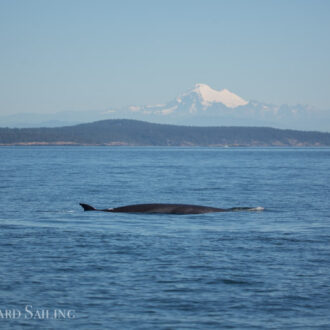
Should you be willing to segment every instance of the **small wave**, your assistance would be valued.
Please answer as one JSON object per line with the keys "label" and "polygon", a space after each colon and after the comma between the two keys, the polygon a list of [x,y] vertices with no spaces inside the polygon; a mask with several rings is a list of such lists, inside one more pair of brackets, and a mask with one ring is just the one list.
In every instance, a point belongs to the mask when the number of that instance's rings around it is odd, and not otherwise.
{"label": "small wave", "polygon": [[231,285],[250,285],[251,283],[247,281],[241,280],[227,279],[219,278],[221,279],[217,279],[207,282],[207,284],[217,284],[221,283]]}
{"label": "small wave", "polygon": [[249,210],[254,211],[264,211],[265,210],[264,207],[258,206],[259,207],[252,208]]}
{"label": "small wave", "polygon": [[222,281],[224,284],[235,285],[246,285],[250,284],[249,282],[241,280],[226,279],[222,279]]}

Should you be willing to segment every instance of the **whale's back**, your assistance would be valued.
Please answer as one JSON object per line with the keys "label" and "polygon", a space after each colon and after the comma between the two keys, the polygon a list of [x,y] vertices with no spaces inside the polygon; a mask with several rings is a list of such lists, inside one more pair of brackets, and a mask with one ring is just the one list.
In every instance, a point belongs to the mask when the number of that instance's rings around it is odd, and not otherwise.
{"label": "whale's back", "polygon": [[265,210],[261,207],[236,207],[225,209],[206,206],[195,205],[185,204],[167,204],[163,203],[143,204],[136,204],[113,208],[103,209],[97,209],[87,204],[79,203],[84,209],[84,211],[100,211],[116,213],[143,213],[174,214],[198,214],[219,212],[242,211],[260,211]]}
{"label": "whale's back", "polygon": [[223,212],[223,209],[211,207],[195,205],[183,204],[166,204],[156,203],[154,204],[142,204],[130,205],[121,207],[113,208],[110,212],[120,213],[118,212],[129,213],[152,213],[173,214],[198,214],[214,212]]}

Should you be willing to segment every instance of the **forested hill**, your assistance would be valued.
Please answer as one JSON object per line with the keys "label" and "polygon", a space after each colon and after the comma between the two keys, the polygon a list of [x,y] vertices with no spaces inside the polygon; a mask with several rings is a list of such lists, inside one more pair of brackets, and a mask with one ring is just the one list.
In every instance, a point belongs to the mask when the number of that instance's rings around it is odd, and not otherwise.
{"label": "forested hill", "polygon": [[330,133],[310,132],[291,130],[285,130],[263,127],[197,127],[181,126],[157,124],[132,120],[106,120],[91,123],[65,127],[55,128],[25,128],[21,129],[11,128],[0,128],[0,145],[121,145],[144,146],[330,146]]}

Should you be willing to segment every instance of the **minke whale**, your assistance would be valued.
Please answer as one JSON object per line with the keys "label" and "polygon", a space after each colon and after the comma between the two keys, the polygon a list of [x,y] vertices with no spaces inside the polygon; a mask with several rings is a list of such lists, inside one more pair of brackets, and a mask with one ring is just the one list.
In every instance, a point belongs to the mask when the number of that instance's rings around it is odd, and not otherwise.
{"label": "minke whale", "polygon": [[220,208],[206,206],[183,204],[167,204],[163,203],[145,204],[139,204],[123,206],[114,208],[102,209],[97,209],[87,204],[80,203],[84,210],[85,211],[97,211],[117,213],[138,213],[161,214],[175,214],[179,215],[190,214],[199,214],[219,212],[245,211],[262,211],[265,209],[262,207],[236,207],[224,209]]}

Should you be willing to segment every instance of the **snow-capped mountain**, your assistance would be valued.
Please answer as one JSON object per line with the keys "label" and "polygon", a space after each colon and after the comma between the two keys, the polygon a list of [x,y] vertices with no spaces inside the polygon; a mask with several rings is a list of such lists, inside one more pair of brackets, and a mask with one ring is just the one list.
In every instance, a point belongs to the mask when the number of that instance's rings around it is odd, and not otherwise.
{"label": "snow-capped mountain", "polygon": [[219,91],[213,89],[209,86],[205,84],[199,84],[196,84],[194,88],[181,96],[177,97],[177,102],[180,103],[184,100],[188,100],[191,99],[196,102],[200,102],[204,107],[204,111],[211,105],[219,103],[224,105],[229,108],[234,108],[248,104],[248,101],[247,101],[226,89]]}
{"label": "snow-capped mountain", "polygon": [[152,106],[132,106],[121,113],[130,118],[147,120],[155,122],[174,124],[209,126],[270,126],[280,128],[312,130],[330,130],[330,124],[323,122],[326,118],[330,119],[330,115],[326,112],[318,111],[312,107],[299,105],[293,106],[283,105],[279,106],[255,101],[249,101],[226,89],[218,91],[205,84],[198,83],[194,87],[168,103]]}
{"label": "snow-capped mountain", "polygon": [[72,112],[38,115],[14,115],[0,118],[0,126],[16,127],[59,126],[70,125],[74,123],[88,122],[106,119],[135,119],[153,122],[184,125],[207,126],[265,126],[278,128],[311,130],[330,131],[330,111],[320,111],[308,106],[298,105],[294,106],[284,105],[279,106],[245,99],[226,89],[216,90],[205,84],[198,83],[191,89],[181,94],[165,104],[149,105],[142,106],[134,105],[119,109],[110,109],[106,111]]}
{"label": "snow-capped mountain", "polygon": [[197,114],[202,111],[205,115],[209,115],[211,111],[208,111],[215,107],[222,109],[235,109],[235,108],[247,105],[249,102],[226,89],[219,91],[213,89],[207,85],[199,83],[192,89],[180,95],[174,100],[171,101],[166,104],[162,104],[153,106],[144,106],[140,107],[134,106],[129,107],[130,111],[137,113],[137,112],[152,115],[160,115],[167,116],[174,115],[193,114]]}

